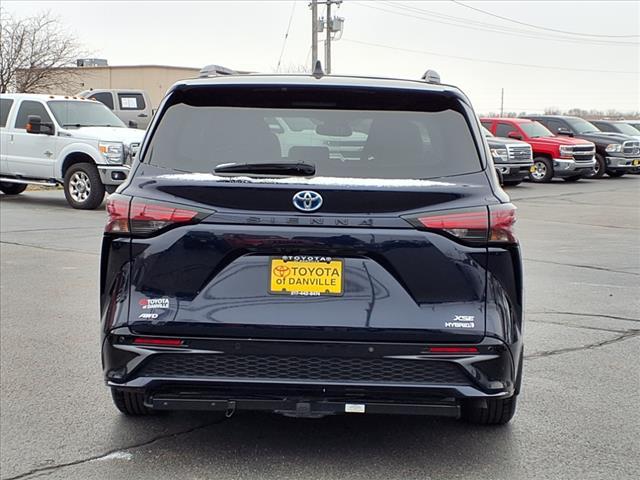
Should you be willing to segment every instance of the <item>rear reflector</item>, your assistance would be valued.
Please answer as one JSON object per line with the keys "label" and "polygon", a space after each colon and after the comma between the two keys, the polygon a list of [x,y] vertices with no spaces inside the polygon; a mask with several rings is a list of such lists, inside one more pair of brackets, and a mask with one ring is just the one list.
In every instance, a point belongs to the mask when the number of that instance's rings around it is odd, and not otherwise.
{"label": "rear reflector", "polygon": [[184,345],[184,341],[180,339],[168,338],[148,338],[138,337],[133,340],[133,344],[138,345],[163,346],[167,346],[176,347]]}
{"label": "rear reflector", "polygon": [[513,228],[516,218],[515,213],[516,207],[511,204],[500,204],[487,207],[480,207],[468,209],[460,209],[421,214],[411,217],[404,217],[417,228],[445,232],[462,240],[474,243],[517,243]]}
{"label": "rear reflector", "polygon": [[168,227],[181,224],[196,223],[200,212],[193,210],[182,208],[178,205],[154,202],[135,198],[131,203],[128,197],[120,195],[111,195],[107,202],[108,221],[104,232],[113,233],[144,235],[148,235]]}
{"label": "rear reflector", "polygon": [[477,347],[430,347],[429,350],[432,353],[478,353]]}

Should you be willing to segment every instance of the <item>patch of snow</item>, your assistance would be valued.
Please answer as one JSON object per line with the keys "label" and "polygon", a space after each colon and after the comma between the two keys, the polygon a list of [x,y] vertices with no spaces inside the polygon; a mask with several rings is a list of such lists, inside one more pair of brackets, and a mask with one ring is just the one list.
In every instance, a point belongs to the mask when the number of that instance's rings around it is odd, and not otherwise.
{"label": "patch of snow", "polygon": [[157,179],[176,181],[213,182],[228,183],[282,184],[310,185],[321,186],[357,186],[391,188],[414,187],[453,186],[451,183],[428,180],[412,179],[357,178],[337,177],[260,177],[238,176],[223,176],[206,173],[190,173],[188,174],[172,174],[160,175]]}
{"label": "patch of snow", "polygon": [[123,451],[118,451],[106,455],[95,460],[101,461],[114,460],[124,460],[129,461],[133,459],[133,454]]}

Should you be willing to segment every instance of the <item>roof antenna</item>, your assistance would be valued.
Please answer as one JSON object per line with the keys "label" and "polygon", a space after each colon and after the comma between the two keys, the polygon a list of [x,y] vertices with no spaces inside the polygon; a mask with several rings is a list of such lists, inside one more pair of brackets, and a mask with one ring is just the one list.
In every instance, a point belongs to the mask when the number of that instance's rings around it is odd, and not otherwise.
{"label": "roof antenna", "polygon": [[325,74],[322,68],[321,62],[320,60],[316,60],[312,75],[317,79],[322,78]]}

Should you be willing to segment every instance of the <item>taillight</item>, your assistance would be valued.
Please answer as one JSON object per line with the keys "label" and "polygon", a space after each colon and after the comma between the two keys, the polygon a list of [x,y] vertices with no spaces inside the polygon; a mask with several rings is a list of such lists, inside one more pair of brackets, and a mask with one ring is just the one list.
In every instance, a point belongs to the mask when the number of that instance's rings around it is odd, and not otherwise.
{"label": "taillight", "polygon": [[171,226],[182,224],[196,223],[202,215],[198,211],[184,208],[178,205],[150,201],[142,199],[135,199],[131,201],[127,197],[114,195],[108,199],[107,204],[108,221],[104,232],[140,235],[148,235]]}
{"label": "taillight", "polygon": [[516,219],[515,213],[516,207],[511,204],[500,204],[491,206],[466,209],[460,209],[421,214],[405,218],[417,228],[438,231],[442,231],[462,240],[473,243],[518,243],[514,231],[514,226]]}

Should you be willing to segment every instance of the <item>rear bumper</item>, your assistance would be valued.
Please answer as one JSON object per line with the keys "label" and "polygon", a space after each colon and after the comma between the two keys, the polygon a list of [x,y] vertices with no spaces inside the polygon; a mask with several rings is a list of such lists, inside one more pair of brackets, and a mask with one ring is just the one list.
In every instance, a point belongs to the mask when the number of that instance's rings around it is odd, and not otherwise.
{"label": "rear bumper", "polygon": [[273,411],[296,416],[318,416],[336,413],[392,413],[458,416],[460,402],[512,396],[518,389],[513,357],[507,345],[497,339],[487,338],[475,345],[477,353],[433,354],[426,344],[228,339],[187,338],[183,347],[165,347],[133,345],[133,337],[127,328],[121,328],[106,337],[103,347],[103,363],[107,386],[144,393],[146,405],[155,409],[226,410],[244,409]]}

